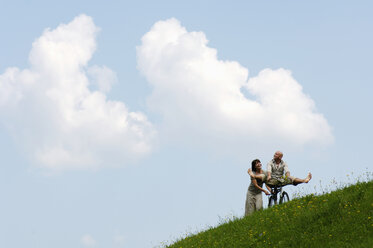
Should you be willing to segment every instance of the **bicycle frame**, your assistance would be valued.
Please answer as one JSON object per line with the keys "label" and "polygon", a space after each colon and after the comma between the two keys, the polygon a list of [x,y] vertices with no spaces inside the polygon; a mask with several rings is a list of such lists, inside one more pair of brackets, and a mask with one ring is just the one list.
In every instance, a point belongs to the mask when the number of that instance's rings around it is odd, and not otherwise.
{"label": "bicycle frame", "polygon": [[277,205],[278,203],[278,194],[279,192],[280,199],[279,204],[289,201],[289,197],[287,193],[283,190],[283,186],[273,186],[275,187],[271,187],[271,193],[269,197],[268,206],[269,207],[271,207],[273,205]]}

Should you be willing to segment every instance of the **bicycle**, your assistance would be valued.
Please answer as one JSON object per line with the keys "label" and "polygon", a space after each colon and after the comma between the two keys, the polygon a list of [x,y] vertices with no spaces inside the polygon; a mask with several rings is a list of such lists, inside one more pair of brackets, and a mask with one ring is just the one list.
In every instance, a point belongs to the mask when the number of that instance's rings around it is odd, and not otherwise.
{"label": "bicycle", "polygon": [[280,204],[290,201],[290,199],[288,193],[283,190],[283,186],[273,186],[275,187],[271,187],[271,190],[268,202],[268,207],[270,207],[277,204],[278,198],[278,193],[280,193],[279,205]]}

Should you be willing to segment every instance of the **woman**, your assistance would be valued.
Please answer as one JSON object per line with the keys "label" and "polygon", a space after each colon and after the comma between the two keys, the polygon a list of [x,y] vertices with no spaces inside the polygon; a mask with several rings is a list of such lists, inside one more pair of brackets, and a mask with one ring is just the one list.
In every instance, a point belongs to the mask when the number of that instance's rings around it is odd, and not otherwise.
{"label": "woman", "polygon": [[265,181],[266,177],[266,172],[262,170],[262,165],[260,161],[261,160],[256,159],[252,161],[252,167],[248,171],[251,177],[251,183],[248,189],[245,207],[245,216],[247,216],[251,214],[255,211],[260,210],[263,208],[262,196],[262,192],[263,192],[267,195],[271,194],[266,190],[262,188],[263,186],[263,182]]}

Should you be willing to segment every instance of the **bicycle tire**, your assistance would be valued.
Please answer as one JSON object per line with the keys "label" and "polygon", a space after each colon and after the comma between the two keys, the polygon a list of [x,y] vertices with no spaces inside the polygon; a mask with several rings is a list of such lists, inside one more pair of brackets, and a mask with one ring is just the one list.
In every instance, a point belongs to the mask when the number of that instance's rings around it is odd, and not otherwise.
{"label": "bicycle tire", "polygon": [[288,192],[283,192],[280,198],[280,204],[285,203],[290,201],[290,199],[287,193]]}
{"label": "bicycle tire", "polygon": [[277,202],[276,202],[274,197],[272,196],[270,196],[268,202],[268,207],[270,207],[277,204]]}

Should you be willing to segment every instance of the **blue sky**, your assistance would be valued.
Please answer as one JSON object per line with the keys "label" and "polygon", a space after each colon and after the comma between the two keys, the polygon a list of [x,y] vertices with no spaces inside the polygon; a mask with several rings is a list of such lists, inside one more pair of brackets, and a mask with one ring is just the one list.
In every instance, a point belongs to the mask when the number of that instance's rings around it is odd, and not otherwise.
{"label": "blue sky", "polygon": [[0,126],[0,193],[2,200],[0,208],[0,246],[5,247],[155,247],[189,233],[213,226],[229,216],[242,216],[249,178],[246,172],[251,160],[259,157],[265,165],[277,150],[282,150],[292,175],[305,177],[310,170],[314,177],[309,184],[287,188],[293,193],[321,192],[320,184],[328,186],[333,179],[345,182],[352,171],[356,176],[372,170],[370,154],[372,135],[371,96],[373,77],[371,71],[373,51],[371,3],[367,1],[313,1],[308,3],[291,1],[178,1],[142,1],[130,2],[70,1],[2,1],[0,12]]}

